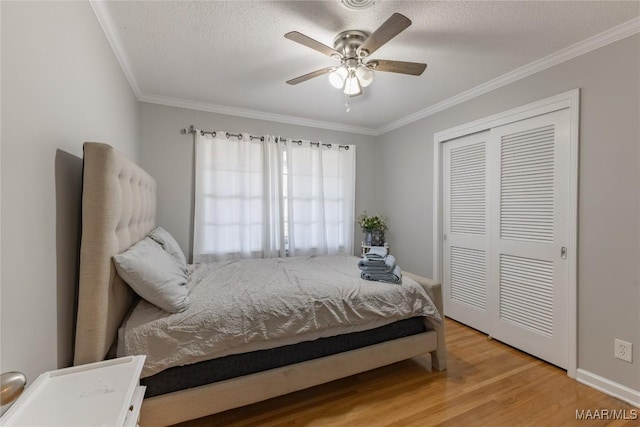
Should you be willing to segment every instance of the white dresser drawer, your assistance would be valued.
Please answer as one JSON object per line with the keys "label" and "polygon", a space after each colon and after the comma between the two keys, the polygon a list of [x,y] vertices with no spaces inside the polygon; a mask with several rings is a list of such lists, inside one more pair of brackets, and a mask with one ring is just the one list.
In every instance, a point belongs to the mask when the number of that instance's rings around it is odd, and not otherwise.
{"label": "white dresser drawer", "polygon": [[140,413],[142,404],[144,397],[146,387],[142,386],[138,386],[135,391],[124,423],[122,427],[133,427],[137,426],[140,417]]}
{"label": "white dresser drawer", "polygon": [[138,420],[145,388],[139,385],[140,375],[146,356],[131,356],[47,372],[38,377],[35,381],[0,419],[0,424],[4,426],[59,426],[74,427],[135,425]]}

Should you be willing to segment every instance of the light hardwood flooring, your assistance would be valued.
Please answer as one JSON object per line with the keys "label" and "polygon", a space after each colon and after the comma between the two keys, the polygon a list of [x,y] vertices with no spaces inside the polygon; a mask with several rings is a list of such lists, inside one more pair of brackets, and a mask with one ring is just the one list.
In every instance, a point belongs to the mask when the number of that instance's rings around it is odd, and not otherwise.
{"label": "light hardwood flooring", "polygon": [[[180,427],[223,426],[394,426],[398,427],[415,426],[621,426],[640,426],[640,410],[581,384],[567,377],[565,371],[489,338],[485,335],[447,318],[448,370],[441,372],[428,372],[415,361],[409,360],[284,396],[181,424]],[[576,410],[626,410],[627,420],[576,420]]]}

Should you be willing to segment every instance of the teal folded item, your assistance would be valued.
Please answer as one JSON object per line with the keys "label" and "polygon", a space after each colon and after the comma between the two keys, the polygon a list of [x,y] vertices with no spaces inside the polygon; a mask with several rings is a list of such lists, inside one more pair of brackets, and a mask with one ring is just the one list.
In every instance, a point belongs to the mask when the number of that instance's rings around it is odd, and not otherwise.
{"label": "teal folded item", "polygon": [[372,281],[376,281],[392,283],[397,284],[401,283],[402,275],[400,267],[396,265],[392,272],[373,272],[365,270],[362,270],[361,274],[361,278],[367,280]]}
{"label": "teal folded item", "polygon": [[380,271],[392,272],[396,265],[396,258],[392,255],[386,255],[384,258],[376,259],[363,258],[358,261],[358,267],[362,270],[373,270]]}
{"label": "teal folded item", "polygon": [[388,255],[388,250],[386,247],[380,246],[374,246],[369,250],[365,256],[366,258],[374,260],[381,259]]}

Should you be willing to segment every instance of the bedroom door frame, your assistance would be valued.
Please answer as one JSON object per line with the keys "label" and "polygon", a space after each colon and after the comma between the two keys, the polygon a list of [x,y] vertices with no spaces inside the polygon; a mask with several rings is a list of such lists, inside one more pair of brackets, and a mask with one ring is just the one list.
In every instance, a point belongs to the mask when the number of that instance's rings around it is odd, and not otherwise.
{"label": "bedroom door frame", "polygon": [[443,230],[442,209],[443,205],[442,152],[442,144],[450,140],[529,118],[564,109],[568,109],[570,115],[569,134],[569,162],[570,166],[569,175],[569,237],[567,259],[569,267],[567,312],[568,318],[568,358],[567,375],[575,380],[577,371],[577,256],[578,190],[579,116],[580,90],[575,89],[560,94],[489,116],[439,132],[434,134],[433,171],[433,228],[434,232],[433,255],[433,278],[438,281],[443,282]]}

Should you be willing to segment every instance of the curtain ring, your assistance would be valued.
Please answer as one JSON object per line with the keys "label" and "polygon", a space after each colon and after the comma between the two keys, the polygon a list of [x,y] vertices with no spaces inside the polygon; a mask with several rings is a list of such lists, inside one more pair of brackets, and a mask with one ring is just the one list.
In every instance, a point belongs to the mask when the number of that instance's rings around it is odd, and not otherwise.
{"label": "curtain ring", "polygon": [[325,145],[330,149],[332,148],[332,144],[330,143]]}

